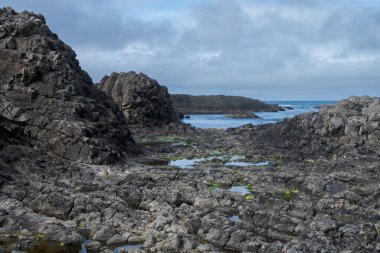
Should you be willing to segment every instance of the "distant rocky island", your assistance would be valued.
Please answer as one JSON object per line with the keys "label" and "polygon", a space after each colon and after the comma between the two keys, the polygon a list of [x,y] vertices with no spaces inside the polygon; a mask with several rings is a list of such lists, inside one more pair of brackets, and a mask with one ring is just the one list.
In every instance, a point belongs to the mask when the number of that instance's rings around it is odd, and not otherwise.
{"label": "distant rocky island", "polygon": [[246,112],[241,113],[227,114],[226,113],[225,117],[230,118],[259,118],[259,116],[255,115],[257,114]]}
{"label": "distant rocky island", "polygon": [[181,113],[186,114],[230,114],[246,112],[271,112],[284,111],[285,109],[278,105],[268,104],[256,99],[238,96],[212,95],[195,96],[191,95],[179,94],[171,94],[171,100],[175,109]]}
{"label": "distant rocky island", "polygon": [[219,129],[196,129],[179,121],[176,109],[186,109],[184,113],[274,111],[282,109],[278,106],[240,97],[208,96],[199,98],[186,95],[169,95],[168,90],[146,75],[133,72],[112,73],[95,86],[86,72],[82,70],[73,50],[50,31],[43,16],[28,12],[17,13],[12,8],[1,8],[0,13],[0,252],[13,253],[142,252],[364,252],[380,252],[380,166],[380,98],[364,96],[345,99],[334,105],[322,106],[319,112],[303,114],[279,123],[256,126],[250,124],[225,130]]}

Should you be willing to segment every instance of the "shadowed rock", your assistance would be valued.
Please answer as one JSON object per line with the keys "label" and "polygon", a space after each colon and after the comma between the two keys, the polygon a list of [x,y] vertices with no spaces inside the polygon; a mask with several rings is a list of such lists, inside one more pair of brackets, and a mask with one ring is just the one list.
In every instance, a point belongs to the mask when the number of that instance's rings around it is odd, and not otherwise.
{"label": "shadowed rock", "polygon": [[230,118],[235,118],[242,119],[247,118],[245,119],[252,118],[258,118],[260,117],[255,114],[247,112],[242,112],[244,113],[239,113],[229,114],[225,115],[225,117]]}
{"label": "shadowed rock", "polygon": [[[87,75],[80,70],[69,48],[59,50],[58,40],[48,36],[41,27],[33,28],[35,15],[25,13],[18,15],[9,9],[1,9],[0,14],[0,30],[11,34],[0,38],[1,45],[9,37],[14,37],[17,45],[14,49],[1,49],[2,56],[12,53],[18,57],[1,57],[1,68],[0,159],[0,252],[78,252],[85,238],[90,239],[82,245],[90,252],[263,252],[379,252],[379,198],[380,194],[379,159],[373,154],[379,154],[379,98],[353,97],[334,106],[322,108],[320,113],[302,115],[278,124],[255,127],[251,125],[225,131],[220,129],[197,129],[180,138],[176,136],[157,136],[156,143],[145,150],[148,160],[166,163],[139,164],[142,157],[130,160],[125,164],[103,166],[75,163],[30,147],[37,146],[56,153],[56,149],[49,147],[50,139],[60,138],[63,146],[69,143],[69,158],[73,160],[76,147],[94,146],[95,150],[109,154],[109,149],[122,150],[124,128],[122,114],[107,96],[93,89]],[[54,61],[44,53],[32,53],[19,50],[21,38],[26,38],[27,43],[39,45],[46,39],[51,46],[57,45],[60,58],[53,70]],[[335,153],[349,155],[328,159],[322,157],[315,159],[282,159],[282,156],[258,155],[261,150],[298,152],[303,155],[326,155],[326,148]],[[20,70],[30,66],[34,57],[41,57],[48,63],[48,71],[38,75],[30,82],[21,79],[24,75]],[[178,159],[199,159],[204,160],[192,169],[174,169],[164,164]],[[246,160],[255,164],[235,170],[225,165],[225,159]],[[23,20],[15,33],[3,24],[15,23],[18,19]],[[252,194],[246,195],[228,190],[242,187]],[[258,166],[257,161],[268,161],[268,166]],[[30,36],[43,38],[41,43],[33,40]],[[357,159],[355,152],[367,154]],[[93,133],[82,135],[81,128]],[[31,59],[19,55],[32,55]],[[17,38],[17,32],[25,31]],[[40,73],[40,67],[36,67],[36,73]],[[29,87],[38,87],[29,92]]]}
{"label": "shadowed rock", "polygon": [[277,105],[267,104],[259,100],[245,97],[237,96],[212,95],[208,96],[196,96],[181,94],[171,94],[171,100],[175,109],[180,112],[184,114],[226,114],[240,112],[264,112],[262,111],[271,112],[284,111],[285,109]]}
{"label": "shadowed rock", "polygon": [[167,88],[164,86],[159,85],[157,81],[150,78],[142,73],[138,74],[134,72],[122,73],[114,73],[109,76],[105,76],[98,85],[99,88],[114,99],[120,106],[130,125],[134,125],[146,127],[153,127],[160,126],[174,122],[178,122],[179,117],[174,111]]}
{"label": "shadowed rock", "polygon": [[125,151],[136,152],[136,147],[128,129],[123,115],[116,104],[108,96],[96,89],[87,73],[81,70],[74,51],[67,45],[58,39],[57,35],[50,31],[43,16],[27,12],[17,13],[10,8],[2,8],[0,12],[0,137],[8,142],[37,147],[69,160],[88,163],[106,163],[113,162],[123,155]]}
{"label": "shadowed rock", "polygon": [[[250,136],[246,138],[251,140],[251,144],[257,147],[265,147],[270,150],[283,150],[284,152],[296,154],[305,157],[311,156],[352,155],[360,154],[380,156],[380,98],[364,96],[362,97],[351,97],[347,99],[339,101],[336,105],[328,105],[322,106],[319,112],[303,114],[276,124],[265,125],[253,127]],[[242,131],[247,133],[246,129],[231,129],[230,133]]]}

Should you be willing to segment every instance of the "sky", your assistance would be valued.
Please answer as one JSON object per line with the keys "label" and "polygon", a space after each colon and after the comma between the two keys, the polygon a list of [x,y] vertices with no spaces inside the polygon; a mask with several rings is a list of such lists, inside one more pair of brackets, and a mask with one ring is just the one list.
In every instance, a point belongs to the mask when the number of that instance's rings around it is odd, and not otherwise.
{"label": "sky", "polygon": [[75,50],[82,68],[89,73],[95,84],[104,76],[114,72],[126,72],[131,71],[142,72],[169,88],[169,93],[238,95],[267,100],[337,100],[353,95],[380,96],[380,0],[211,0],[20,0],[1,0],[2,6],[10,6],[17,11],[27,10],[44,15],[51,30]]}

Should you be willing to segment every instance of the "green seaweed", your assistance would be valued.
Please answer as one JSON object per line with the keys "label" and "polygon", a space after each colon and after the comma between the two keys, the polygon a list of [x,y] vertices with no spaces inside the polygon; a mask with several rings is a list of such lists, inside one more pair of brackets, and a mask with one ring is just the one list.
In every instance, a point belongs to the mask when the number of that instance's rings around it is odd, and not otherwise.
{"label": "green seaweed", "polygon": [[213,189],[224,188],[226,185],[219,182],[214,181],[212,182],[208,181],[204,181],[205,185],[206,184],[208,189]]}
{"label": "green seaweed", "polygon": [[267,160],[266,158],[260,155],[258,155],[248,154],[247,156],[246,154],[244,161],[246,162],[250,162],[254,163],[263,162]]}
{"label": "green seaweed", "polygon": [[168,136],[161,136],[149,137],[138,139],[137,138],[136,143],[145,146],[153,146],[167,144],[179,143],[180,144],[188,144],[189,142],[187,138],[175,135],[170,135]]}
{"label": "green seaweed", "polygon": [[283,191],[275,192],[274,194],[275,196],[279,196],[287,200],[290,200],[296,197],[299,192],[299,190],[297,189],[286,189]]}
{"label": "green seaweed", "polygon": [[270,156],[270,159],[273,161],[285,161],[286,159],[286,157],[282,155],[280,155],[274,154]]}
{"label": "green seaweed", "polygon": [[46,235],[42,234],[36,234],[35,237],[38,241],[45,241],[47,239]]}
{"label": "green seaweed", "polygon": [[254,190],[252,185],[251,184],[247,184],[245,185],[248,190],[253,193]]}
{"label": "green seaweed", "polygon": [[255,197],[251,194],[248,194],[244,195],[245,202],[246,201],[252,201],[254,198]]}
{"label": "green seaweed", "polygon": [[317,162],[313,159],[307,159],[306,158],[305,163],[308,163],[313,164]]}

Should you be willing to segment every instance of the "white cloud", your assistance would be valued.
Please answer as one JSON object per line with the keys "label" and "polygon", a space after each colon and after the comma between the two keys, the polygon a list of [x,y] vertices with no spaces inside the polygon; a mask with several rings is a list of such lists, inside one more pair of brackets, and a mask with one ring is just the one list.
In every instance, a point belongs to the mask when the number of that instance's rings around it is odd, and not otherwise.
{"label": "white cloud", "polygon": [[208,52],[203,52],[199,54],[199,57],[201,61],[207,62],[211,62],[221,57],[222,56],[222,52],[218,51],[219,52],[214,52],[210,51]]}
{"label": "white cloud", "polygon": [[[166,0],[151,1],[145,0],[117,0],[113,1],[85,0],[79,2],[72,0],[64,1],[52,0],[47,3],[43,0],[28,1],[18,0],[4,0],[5,4],[16,5],[18,10],[29,9],[45,15],[52,30],[75,49],[82,66],[96,81],[113,71],[128,71],[132,70],[144,72],[169,87],[171,92],[216,93],[237,94],[268,99],[288,99],[289,94],[298,99],[313,98],[333,94],[336,89],[362,93],[367,89],[371,95],[380,95],[380,74],[378,70],[380,53],[380,2],[373,0],[287,0],[238,0],[234,1],[218,0],[173,2]],[[295,92],[283,92],[288,89]]]}

